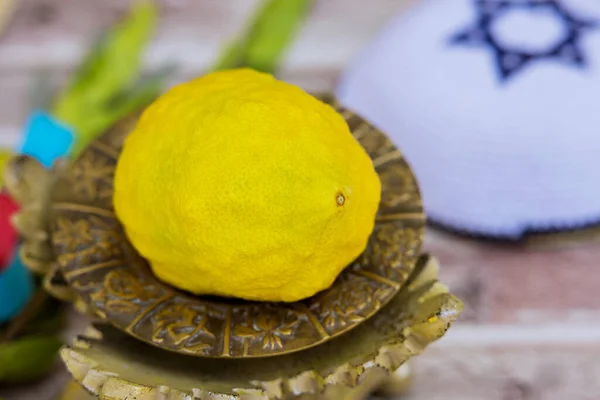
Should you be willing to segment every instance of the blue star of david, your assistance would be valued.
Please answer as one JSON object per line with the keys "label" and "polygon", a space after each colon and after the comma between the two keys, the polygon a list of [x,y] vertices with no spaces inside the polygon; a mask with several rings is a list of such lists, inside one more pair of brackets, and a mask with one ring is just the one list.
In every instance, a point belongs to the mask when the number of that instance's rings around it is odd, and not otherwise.
{"label": "blue star of david", "polygon": [[[475,5],[477,12],[477,19],[474,25],[454,35],[451,39],[451,44],[488,47],[493,53],[498,74],[501,81],[506,81],[532,63],[539,60],[554,60],[578,67],[586,66],[585,56],[580,47],[579,42],[583,32],[598,27],[597,21],[585,20],[577,17],[571,13],[557,0],[528,0],[524,1],[496,0],[475,0]],[[565,29],[565,35],[547,49],[542,51],[533,52],[512,48],[506,48],[501,45],[490,29],[494,21],[509,10],[515,8],[528,8],[534,10],[545,8],[553,13]]]}

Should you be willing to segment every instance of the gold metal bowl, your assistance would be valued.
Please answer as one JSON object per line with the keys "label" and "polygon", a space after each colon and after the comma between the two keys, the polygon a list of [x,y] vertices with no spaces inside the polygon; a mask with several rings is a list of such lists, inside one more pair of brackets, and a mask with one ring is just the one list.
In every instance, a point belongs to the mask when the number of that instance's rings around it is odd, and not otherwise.
{"label": "gold metal bowl", "polygon": [[463,304],[446,290],[444,285],[437,282],[437,263],[431,258],[423,256],[398,294],[373,317],[351,331],[326,343],[297,353],[258,359],[202,359],[166,352],[142,343],[119,331],[106,325],[97,326],[70,346],[63,349],[61,355],[72,377],[90,392],[102,400],[115,399],[281,399],[308,398],[353,400],[366,398],[372,391],[381,390],[395,394],[406,386],[406,376],[399,370],[409,358],[422,352],[427,345],[441,337],[460,313]]}
{"label": "gold metal bowl", "polygon": [[125,138],[138,118],[133,115],[92,143],[73,164],[64,171],[54,187],[49,213],[49,234],[60,272],[77,298],[82,300],[92,311],[114,326],[140,340],[166,350],[202,357],[260,357],[278,355],[298,351],[320,344],[354,328],[373,315],[393,298],[409,276],[420,254],[425,221],[420,196],[414,176],[400,153],[384,135],[361,118],[330,99],[326,99],[347,121],[353,134],[371,156],[382,183],[382,196],[375,228],[365,252],[341,274],[331,288],[304,301],[290,304],[260,303],[196,296],[179,291],[160,281],[153,275],[146,261],[135,250],[126,237],[112,207],[113,181],[115,167]]}

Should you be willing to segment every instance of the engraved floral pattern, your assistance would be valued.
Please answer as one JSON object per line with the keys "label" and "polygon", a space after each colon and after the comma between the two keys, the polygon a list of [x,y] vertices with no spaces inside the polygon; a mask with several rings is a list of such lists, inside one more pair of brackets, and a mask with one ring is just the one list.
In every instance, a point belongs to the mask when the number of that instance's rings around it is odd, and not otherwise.
{"label": "engraved floral pattern", "polygon": [[93,201],[97,199],[108,199],[112,198],[112,182],[114,171],[114,166],[108,158],[89,151],[84,153],[82,157],[72,168],[70,176],[74,193],[79,196],[87,200]]}
{"label": "engraved floral pattern", "polygon": [[114,259],[122,255],[122,246],[124,239],[122,231],[118,230],[115,225],[112,225],[101,218],[93,217],[74,219],[63,217],[58,217],[56,225],[56,229],[53,235],[53,243],[59,251],[57,259],[60,265],[64,268],[77,268],[84,267],[91,263],[104,261]]}
{"label": "engraved floral pattern", "polygon": [[142,277],[128,272],[123,269],[111,269],[104,277],[102,285],[93,287],[93,291],[90,296],[90,299],[97,309],[116,314],[128,314],[141,311],[141,302],[152,302],[161,292],[159,288],[154,284],[150,282],[144,282]]}
{"label": "engraved floral pattern", "polygon": [[297,317],[294,317],[291,322],[283,322],[282,318],[278,318],[272,314],[260,314],[251,326],[237,325],[234,331],[235,335],[242,338],[248,338],[261,341],[261,345],[264,350],[274,350],[283,348],[282,338],[288,338],[292,336],[298,323]]}
{"label": "engraved floral pattern", "polygon": [[135,303],[138,296],[141,296],[142,288],[139,282],[134,276],[127,272],[122,270],[111,270],[105,277],[102,287],[91,294],[90,298],[95,306],[102,310],[117,314],[130,313],[139,311],[139,305]]}
{"label": "engraved floral pattern", "polygon": [[[57,228],[52,238],[55,245],[60,247],[63,252],[75,251],[78,247],[91,244],[95,241],[91,233],[90,222],[87,220],[81,220],[73,221],[64,217],[59,217],[57,220]],[[79,240],[72,240],[76,238]]]}
{"label": "engraved floral pattern", "polygon": [[385,286],[374,286],[373,282],[361,277],[353,277],[348,280],[349,284],[335,286],[325,293],[320,300],[319,314],[323,321],[325,328],[329,331],[333,331],[336,329],[344,328],[350,324],[354,324],[359,323],[366,318],[366,314],[373,309],[379,309],[381,306],[381,299],[386,298],[395,290],[391,287]]}
{"label": "engraved floral pattern", "polygon": [[143,295],[142,292],[142,288],[138,279],[131,274],[121,270],[113,270],[107,274],[104,283],[104,287],[109,295],[123,299],[129,300],[138,298]]}
{"label": "engraved floral pattern", "polygon": [[208,314],[205,308],[200,309],[190,307],[190,304],[175,304],[162,309],[154,315],[152,319],[155,329],[151,339],[157,343],[162,343],[165,337],[169,338],[176,346],[185,345],[188,347],[192,347],[196,350],[203,350],[210,345],[201,342],[191,346],[202,335],[214,339],[215,335],[207,329]]}
{"label": "engraved floral pattern", "polygon": [[387,223],[379,226],[371,243],[357,264],[354,268],[364,269],[368,269],[394,281],[404,281],[412,269],[420,252],[420,243],[423,233],[423,228],[399,228],[393,223]]}

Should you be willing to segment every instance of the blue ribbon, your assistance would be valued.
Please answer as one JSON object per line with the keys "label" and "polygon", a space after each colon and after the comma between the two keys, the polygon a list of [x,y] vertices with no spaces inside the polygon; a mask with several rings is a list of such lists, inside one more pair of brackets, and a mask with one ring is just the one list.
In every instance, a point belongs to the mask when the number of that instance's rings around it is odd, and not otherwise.
{"label": "blue ribbon", "polygon": [[48,113],[41,111],[35,111],[30,116],[26,124],[23,141],[17,152],[34,157],[45,167],[50,168],[56,159],[68,155],[73,145],[74,139],[74,135],[71,130]]}

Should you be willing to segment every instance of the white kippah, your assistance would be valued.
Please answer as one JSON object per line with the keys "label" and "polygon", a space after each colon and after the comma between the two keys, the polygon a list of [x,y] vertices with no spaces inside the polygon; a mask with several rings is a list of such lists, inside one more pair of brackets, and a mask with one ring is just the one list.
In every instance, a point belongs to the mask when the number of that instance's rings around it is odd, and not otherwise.
{"label": "white kippah", "polygon": [[342,103],[367,118],[395,141],[415,171],[421,187],[426,211],[432,220],[459,230],[491,236],[518,237],[528,231],[567,229],[600,222],[600,0],[522,0],[500,1],[478,0],[428,0],[421,2],[392,22],[356,59],[344,73],[337,93]]}

